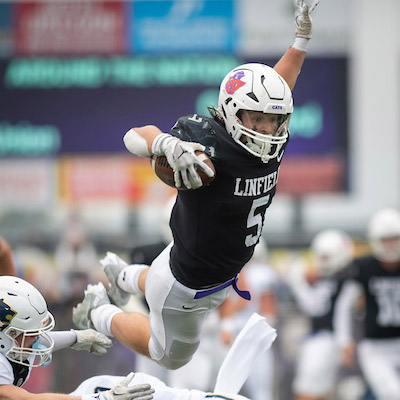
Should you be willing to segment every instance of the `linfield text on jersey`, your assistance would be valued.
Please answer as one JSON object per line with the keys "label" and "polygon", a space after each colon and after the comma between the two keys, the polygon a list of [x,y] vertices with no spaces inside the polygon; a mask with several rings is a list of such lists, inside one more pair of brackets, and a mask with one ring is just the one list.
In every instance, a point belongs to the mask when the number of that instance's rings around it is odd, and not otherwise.
{"label": "linfield text on jersey", "polygon": [[242,180],[242,178],[236,178],[236,181],[234,193],[235,196],[257,196],[268,192],[277,185],[278,177],[278,171],[275,171],[267,175],[255,178],[251,178]]}

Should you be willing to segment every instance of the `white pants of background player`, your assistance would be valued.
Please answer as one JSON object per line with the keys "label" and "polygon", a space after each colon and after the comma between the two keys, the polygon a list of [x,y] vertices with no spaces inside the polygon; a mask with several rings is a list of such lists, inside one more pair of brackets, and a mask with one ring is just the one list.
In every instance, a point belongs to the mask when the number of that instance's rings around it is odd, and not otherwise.
{"label": "white pants of background player", "polygon": [[199,299],[194,298],[198,290],[191,289],[186,287],[176,280],[171,271],[169,264],[170,251],[173,244],[170,244],[153,262],[147,275],[145,287],[145,295],[150,311],[149,317],[150,321],[151,338],[149,342],[149,351],[152,359],[169,369],[176,369],[181,367],[189,361],[199,346],[202,326],[209,310],[218,307],[225,299],[230,289],[230,286],[215,293]]}
{"label": "white pants of background player", "polygon": [[293,384],[293,390],[295,394],[313,397],[324,397],[332,392],[335,383],[340,362],[340,349],[336,342],[332,333],[327,331],[321,331],[308,337],[304,342],[301,348],[296,370],[296,374]]}
{"label": "white pants of background player", "polygon": [[359,363],[362,371],[373,392],[378,400],[400,400],[400,337],[393,339],[388,339],[370,340],[365,339],[360,342],[358,348]]}

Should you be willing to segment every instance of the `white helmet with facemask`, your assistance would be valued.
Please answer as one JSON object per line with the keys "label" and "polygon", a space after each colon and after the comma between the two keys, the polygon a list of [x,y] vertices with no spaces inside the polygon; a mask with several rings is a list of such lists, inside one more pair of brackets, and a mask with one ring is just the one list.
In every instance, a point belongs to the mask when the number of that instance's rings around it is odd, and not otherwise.
{"label": "white helmet with facemask", "polygon": [[369,222],[368,229],[368,237],[373,253],[380,261],[389,262],[400,262],[400,212],[392,208],[386,208],[379,211],[373,215]]}
{"label": "white helmet with facemask", "polygon": [[[293,102],[291,90],[283,78],[272,68],[264,64],[248,63],[237,67],[227,74],[221,84],[219,93],[218,112],[223,119],[227,131],[238,144],[255,156],[260,157],[264,163],[278,156],[281,148],[287,142],[289,135],[288,127],[290,116],[293,111]],[[244,126],[243,121],[245,113],[249,111],[276,115],[278,119],[273,132],[264,132]]]}
{"label": "white helmet with facemask", "polygon": [[[11,276],[0,276],[0,353],[4,354],[10,361],[20,364],[34,366],[34,367],[47,365],[51,359],[51,355],[54,345],[54,341],[48,334],[54,327],[55,323],[52,314],[48,311],[45,299],[36,288],[29,283],[19,278]],[[32,345],[32,338],[36,339]]]}
{"label": "white helmet with facemask", "polygon": [[331,275],[339,271],[348,266],[352,259],[354,250],[353,242],[348,234],[343,231],[335,229],[328,229],[322,231],[315,235],[310,246],[315,260],[316,267],[320,275],[326,277]]}

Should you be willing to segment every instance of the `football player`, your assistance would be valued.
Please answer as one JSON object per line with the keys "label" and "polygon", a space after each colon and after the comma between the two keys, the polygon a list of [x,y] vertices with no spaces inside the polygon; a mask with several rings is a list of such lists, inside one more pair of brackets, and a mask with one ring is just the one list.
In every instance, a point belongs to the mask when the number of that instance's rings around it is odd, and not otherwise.
{"label": "football player", "polygon": [[350,278],[345,284],[338,299],[335,310],[335,322],[339,342],[342,348],[342,360],[345,366],[352,366],[355,360],[356,345],[352,335],[351,326],[351,314],[352,306],[360,294],[364,295],[365,301],[364,335],[357,347],[359,365],[367,382],[378,400],[400,400],[400,214],[398,210],[390,208],[380,210],[371,217],[367,231],[372,254],[353,260]]}
{"label": "football player", "polygon": [[[118,307],[110,304],[105,291],[98,286],[90,286],[83,301],[74,309],[73,320],[77,327],[92,327],[109,336],[114,336],[129,348],[151,358],[168,369],[176,369],[186,364],[198,348],[202,323],[208,312],[222,303],[231,287],[244,298],[251,299],[248,292],[239,290],[236,283],[238,273],[250,259],[261,234],[265,212],[275,194],[279,168],[289,137],[288,123],[293,109],[292,92],[306,55],[307,46],[312,35],[312,25],[310,13],[318,1],[309,6],[304,0],[297,0],[296,37],[293,44],[273,68],[255,63],[238,66],[226,75],[221,84],[217,109],[210,108],[211,117],[196,115],[181,117],[168,134],[153,125],[130,129],[124,136],[124,143],[130,152],[142,157],[166,156],[174,172],[176,187],[190,190],[179,190],[170,223],[174,241],[155,259],[150,268],[145,265],[128,266],[116,257],[106,257],[102,263],[111,285],[109,294],[116,304],[122,306],[128,293],[144,292],[150,311],[149,318],[137,313],[122,313]],[[209,186],[203,187],[196,168],[211,176],[214,172],[196,157],[195,150],[205,151],[211,159],[216,169],[216,177]]]}
{"label": "football player", "polygon": [[49,400],[88,400],[92,399],[103,400],[152,400],[152,390],[148,384],[130,387],[127,386],[132,377],[128,376],[121,382],[115,382],[114,387],[100,395],[74,396],[53,393],[37,394],[29,393],[21,387],[29,379],[31,368],[50,365],[53,351],[69,347],[76,350],[85,350],[98,355],[106,354],[108,349],[112,344],[111,340],[100,333],[93,330],[52,331],[55,325],[54,318],[47,308],[46,301],[37,289],[29,283],[17,277],[9,276],[0,276],[0,398],[6,400],[44,399]]}
{"label": "football player", "polygon": [[310,246],[314,271],[310,279],[306,276],[304,267],[299,264],[293,265],[289,273],[287,281],[291,289],[299,309],[310,319],[310,333],[303,342],[300,349],[293,386],[294,395],[297,400],[329,399],[333,397],[337,374],[340,365],[339,348],[333,330],[333,312],[335,303],[341,288],[346,278],[347,268],[350,264],[353,257],[353,242],[348,234],[343,231],[334,229],[328,229],[315,234]]}

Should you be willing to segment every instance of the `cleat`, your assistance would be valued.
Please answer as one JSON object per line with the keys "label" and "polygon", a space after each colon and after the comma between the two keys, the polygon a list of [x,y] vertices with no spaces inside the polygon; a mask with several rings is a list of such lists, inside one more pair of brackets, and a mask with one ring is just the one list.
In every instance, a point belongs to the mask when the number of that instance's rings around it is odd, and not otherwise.
{"label": "cleat", "polygon": [[126,305],[130,301],[131,294],[119,288],[118,283],[118,277],[120,273],[128,264],[115,254],[111,252],[107,252],[107,256],[103,259],[100,262],[107,277],[109,281],[108,296],[114,301],[117,306],[122,307]]}
{"label": "cleat", "polygon": [[102,283],[97,283],[99,284],[93,285],[89,284],[86,289],[84,293],[84,297],[83,301],[73,308],[72,313],[72,318],[73,322],[78,329],[95,329],[90,317],[90,314],[92,310],[106,304],[111,304],[105,288]]}

